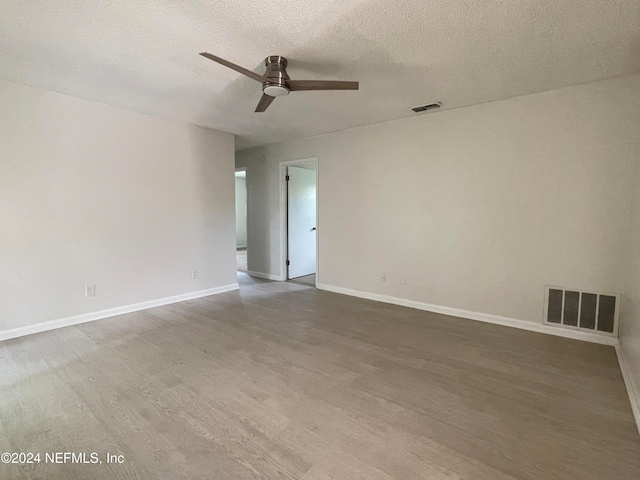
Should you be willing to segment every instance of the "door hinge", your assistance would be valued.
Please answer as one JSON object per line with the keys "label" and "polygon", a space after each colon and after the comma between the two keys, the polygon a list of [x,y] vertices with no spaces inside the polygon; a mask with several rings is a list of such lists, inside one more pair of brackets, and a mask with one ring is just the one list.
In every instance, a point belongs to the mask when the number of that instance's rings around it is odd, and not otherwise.
{"label": "door hinge", "polygon": [[288,182],[290,179],[289,175],[286,175],[286,181]]}
{"label": "door hinge", "polygon": [[286,262],[287,267],[288,266],[290,265],[290,261],[288,259]]}

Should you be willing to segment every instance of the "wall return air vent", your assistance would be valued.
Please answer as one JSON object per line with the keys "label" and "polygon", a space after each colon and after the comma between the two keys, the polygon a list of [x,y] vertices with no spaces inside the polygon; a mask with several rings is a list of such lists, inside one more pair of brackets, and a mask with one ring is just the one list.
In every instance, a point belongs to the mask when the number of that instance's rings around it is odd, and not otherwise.
{"label": "wall return air vent", "polygon": [[597,293],[552,286],[547,286],[545,294],[545,307],[544,324],[603,335],[617,337],[618,330],[621,295],[609,293]]}

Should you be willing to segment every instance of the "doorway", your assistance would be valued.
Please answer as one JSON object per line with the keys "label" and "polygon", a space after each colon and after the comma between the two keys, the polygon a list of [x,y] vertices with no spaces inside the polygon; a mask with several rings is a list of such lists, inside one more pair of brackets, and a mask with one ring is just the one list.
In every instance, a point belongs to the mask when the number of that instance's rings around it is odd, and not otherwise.
{"label": "doorway", "polygon": [[298,161],[299,162],[287,162],[284,166],[286,220],[285,225],[285,276],[286,280],[315,287],[317,274],[317,159]]}
{"label": "doorway", "polygon": [[248,254],[247,249],[247,197],[246,174],[246,168],[238,168],[235,172],[235,197],[236,219],[236,248],[237,270],[247,272],[248,268],[248,263],[247,258]]}

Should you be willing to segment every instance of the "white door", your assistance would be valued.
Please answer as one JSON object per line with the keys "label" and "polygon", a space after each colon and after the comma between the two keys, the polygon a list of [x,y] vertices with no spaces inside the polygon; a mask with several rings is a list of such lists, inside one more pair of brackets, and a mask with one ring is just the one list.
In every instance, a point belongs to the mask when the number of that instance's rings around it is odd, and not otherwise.
{"label": "white door", "polygon": [[287,188],[288,250],[288,278],[295,278],[316,273],[316,171],[296,166],[288,166],[287,171],[288,177]]}

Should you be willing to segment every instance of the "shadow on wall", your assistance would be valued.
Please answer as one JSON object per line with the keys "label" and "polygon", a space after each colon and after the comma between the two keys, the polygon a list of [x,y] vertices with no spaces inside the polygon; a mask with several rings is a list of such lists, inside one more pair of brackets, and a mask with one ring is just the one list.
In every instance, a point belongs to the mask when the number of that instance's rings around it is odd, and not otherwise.
{"label": "shadow on wall", "polygon": [[[194,259],[194,266],[215,264],[216,272],[202,272],[206,275],[222,275],[226,279],[235,279],[236,266],[235,245],[235,218],[234,173],[235,169],[233,161],[235,157],[233,139],[229,134],[191,125],[189,129],[189,146],[195,160],[191,174],[196,189],[191,192],[193,211],[183,212],[184,215],[196,215],[201,223],[199,243],[196,250],[201,259]],[[220,162],[228,163],[223,169],[225,173],[221,174]],[[225,252],[223,256],[224,261],[220,264],[221,250]],[[228,141],[224,142],[224,137],[228,137]]]}
{"label": "shadow on wall", "polygon": [[[247,193],[247,270],[262,273],[271,273],[274,262],[279,263],[280,259],[270,259],[273,232],[280,230],[280,218],[272,218],[269,202],[259,200],[271,197],[274,193],[270,191],[270,182],[266,181],[269,173],[268,166],[263,158],[247,167],[246,185]],[[266,259],[265,263],[256,263],[261,259]],[[265,236],[263,232],[272,232]],[[275,193],[279,199],[279,191]]]}

